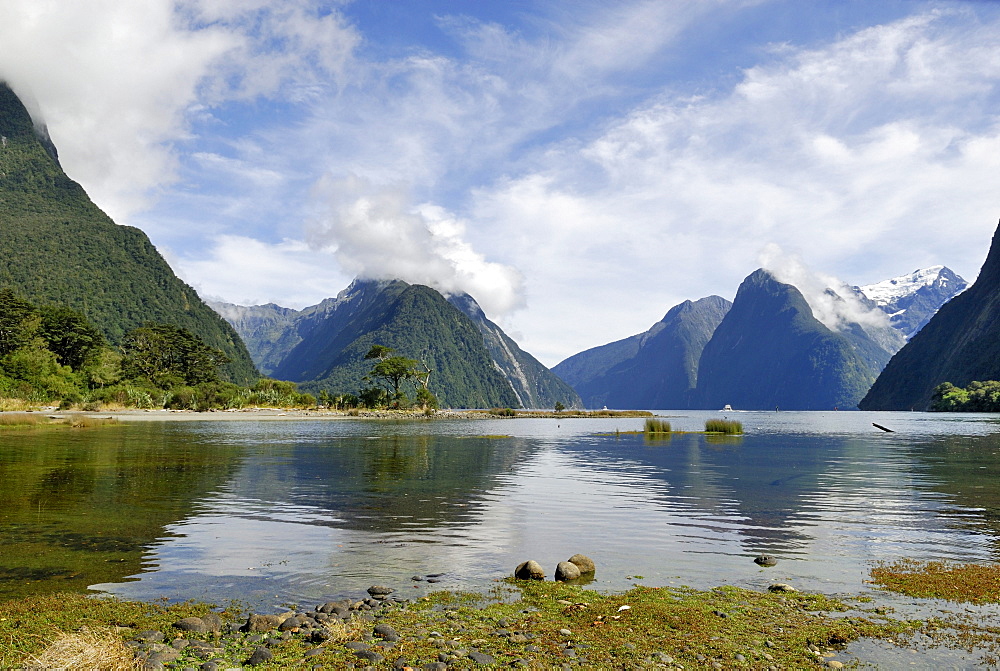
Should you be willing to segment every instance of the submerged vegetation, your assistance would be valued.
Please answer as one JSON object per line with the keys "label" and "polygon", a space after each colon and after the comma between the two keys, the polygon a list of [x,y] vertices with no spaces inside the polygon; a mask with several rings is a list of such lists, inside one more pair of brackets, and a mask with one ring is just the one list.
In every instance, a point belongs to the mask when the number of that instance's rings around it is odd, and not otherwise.
{"label": "submerged vegetation", "polygon": [[705,421],[705,429],[706,433],[714,433],[730,435],[738,435],[743,433],[743,427],[741,422],[735,420],[721,419],[711,419]]}

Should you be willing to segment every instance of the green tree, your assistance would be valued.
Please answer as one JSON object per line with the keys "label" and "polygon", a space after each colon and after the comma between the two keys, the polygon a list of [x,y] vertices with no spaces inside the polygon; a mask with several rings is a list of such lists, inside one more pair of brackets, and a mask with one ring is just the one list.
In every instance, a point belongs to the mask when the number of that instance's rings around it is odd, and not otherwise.
{"label": "green tree", "polygon": [[964,389],[957,387],[948,381],[936,386],[932,399],[931,409],[935,411],[951,412],[966,411],[969,400],[969,393]]}
{"label": "green tree", "polygon": [[219,381],[218,369],[228,361],[226,355],[220,350],[207,345],[187,330],[170,324],[147,323],[143,326],[132,330],[124,338],[122,347],[123,351],[122,370],[126,379],[146,379],[163,389],[182,384],[194,386],[202,383]]}
{"label": "green tree", "polygon": [[89,359],[95,356],[105,345],[104,337],[82,314],[68,307],[62,306],[44,306],[38,311],[41,318],[39,334],[46,342],[48,347],[58,358],[61,364],[69,366],[75,371],[79,371]]}
{"label": "green tree", "polygon": [[[364,379],[382,384],[391,400],[398,401],[404,397],[402,386],[406,381],[413,384],[415,389],[430,375],[430,370],[421,371],[417,369],[418,361],[393,354],[394,349],[380,345],[373,345],[365,356],[366,360],[376,359],[375,365]],[[425,384],[422,388],[427,389]]]}
{"label": "green tree", "polygon": [[36,334],[37,328],[37,310],[34,305],[22,299],[11,288],[2,288],[0,292],[0,356],[5,355],[29,343]]}

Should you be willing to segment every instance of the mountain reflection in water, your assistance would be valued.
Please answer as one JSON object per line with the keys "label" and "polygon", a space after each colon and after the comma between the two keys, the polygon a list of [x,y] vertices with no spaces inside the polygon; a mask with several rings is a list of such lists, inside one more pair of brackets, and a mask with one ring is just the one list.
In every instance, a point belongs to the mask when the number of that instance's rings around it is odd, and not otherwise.
{"label": "mountain reflection in water", "polygon": [[[712,587],[723,583],[759,587],[777,581],[829,592],[861,592],[872,561],[901,558],[995,561],[998,530],[997,426],[992,416],[846,413],[740,413],[747,435],[724,439],[684,432],[660,442],[623,432],[641,429],[643,419],[597,419],[400,422],[328,421],[154,423],[123,427],[117,443],[104,445],[96,431],[74,448],[135,464],[125,481],[108,468],[69,478],[53,465],[28,477],[24,458],[17,464],[38,497],[42,491],[87,508],[88,516],[64,503],[63,532],[95,535],[87,517],[122,518],[122,501],[139,533],[122,536],[143,547],[142,566],[126,561],[117,577],[98,572],[95,588],[125,597],[298,602],[361,592],[372,583],[386,583],[418,596],[428,585],[410,577],[444,573],[436,587],[478,589],[509,573],[518,562],[534,557],[551,573],[556,563],[579,551],[597,561],[597,589],[623,589],[635,582]],[[694,431],[715,413],[668,413],[675,430]],[[31,537],[30,497],[16,507],[19,544]],[[776,568],[760,569],[751,559],[763,551],[780,559]],[[888,435],[871,428],[871,419],[898,430]],[[18,562],[7,553],[0,571],[17,569]],[[156,492],[147,502],[138,493]]]}

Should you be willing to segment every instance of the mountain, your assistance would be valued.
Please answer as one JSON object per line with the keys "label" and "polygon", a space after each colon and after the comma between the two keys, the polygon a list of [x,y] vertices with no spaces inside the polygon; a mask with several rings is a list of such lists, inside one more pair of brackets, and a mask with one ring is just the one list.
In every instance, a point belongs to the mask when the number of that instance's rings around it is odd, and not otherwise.
{"label": "mountain", "polygon": [[860,404],[862,410],[924,410],[929,406],[934,388],[947,381],[964,388],[971,381],[1000,380],[1000,228],[997,229],[986,260],[975,283],[943,306],[930,320],[891,360]]}
{"label": "mountain", "polygon": [[461,294],[448,299],[429,287],[392,280],[355,280],[347,289],[317,305],[298,311],[272,305],[247,307],[216,303],[212,304],[243,335],[261,369],[277,378],[298,382],[303,390],[357,393],[372,363],[362,359],[373,343],[392,347],[401,355],[426,362],[431,369],[430,387],[443,405],[454,407],[554,407],[557,401],[568,407],[580,407],[580,400],[570,388],[523,350],[485,315],[471,296]]}
{"label": "mountain", "polygon": [[891,337],[883,330],[850,322],[836,332],[818,320],[801,292],[792,285],[779,282],[769,271],[757,270],[743,281],[730,309],[703,350],[699,364],[696,398],[697,408],[719,408],[729,404],[738,409],[755,410],[780,408],[790,410],[854,409],[892,354],[868,332],[875,332],[882,340]]}
{"label": "mountain", "polygon": [[246,385],[258,377],[250,356],[234,329],[201,300],[195,291],[178,278],[141,230],[116,224],[90,200],[83,188],[63,172],[55,149],[44,130],[36,128],[22,103],[6,84],[0,83],[0,276],[0,287],[10,287],[28,301],[38,304],[64,304],[81,312],[114,344],[120,343],[125,333],[147,321],[167,323],[186,328],[210,346],[221,349],[231,360],[223,369],[223,375],[234,382]]}
{"label": "mountain", "polygon": [[890,323],[909,339],[923,328],[942,305],[966,289],[968,285],[965,280],[945,266],[937,265],[877,283],[854,288],[890,316]]}
{"label": "mountain", "polygon": [[576,391],[531,355],[523,350],[498,326],[488,318],[473,297],[465,292],[448,296],[447,300],[470,318],[480,331],[487,349],[494,363],[503,373],[517,395],[520,406],[526,408],[554,408],[558,402],[568,408],[582,408],[582,402]]}
{"label": "mountain", "polygon": [[554,367],[553,372],[572,383],[587,407],[603,407],[642,409],[685,409],[691,407],[691,395],[697,385],[699,360],[703,349],[733,304],[717,295],[694,301],[686,301],[670,309],[665,316],[645,333],[576,354]]}

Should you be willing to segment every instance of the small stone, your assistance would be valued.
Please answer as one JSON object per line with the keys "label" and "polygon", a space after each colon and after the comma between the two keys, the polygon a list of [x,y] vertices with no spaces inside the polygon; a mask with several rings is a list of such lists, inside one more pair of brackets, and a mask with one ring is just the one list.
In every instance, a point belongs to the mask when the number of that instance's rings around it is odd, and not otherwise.
{"label": "small stone", "polygon": [[514,574],[516,578],[521,579],[544,580],[545,576],[544,570],[538,562],[533,560],[529,560],[518,565],[515,570]]}
{"label": "small stone", "polygon": [[378,663],[384,660],[383,656],[371,650],[358,650],[355,654],[359,659],[374,663]]}
{"label": "small stone", "polygon": [[564,581],[577,579],[581,576],[581,572],[579,568],[576,564],[567,561],[565,562],[559,562],[556,568],[554,577],[556,581]]}
{"label": "small stone", "polygon": [[146,630],[141,632],[137,636],[137,640],[152,642],[161,642],[166,638],[162,632],[154,630]]}
{"label": "small stone", "polygon": [[831,660],[826,663],[827,668],[831,668],[840,669],[844,667],[843,663],[835,660]]}
{"label": "small stone", "polygon": [[401,638],[394,628],[387,624],[379,624],[373,628],[373,635],[388,641],[399,641]]}
{"label": "small stone", "polygon": [[207,626],[210,632],[221,632],[224,623],[219,615],[214,612],[209,612],[201,617],[202,622]]}
{"label": "small stone", "polygon": [[771,592],[786,592],[790,593],[793,592],[797,592],[798,590],[788,584],[780,583],[769,585],[768,590]]}
{"label": "small stone", "polygon": [[745,662],[747,658],[743,655],[739,653],[735,655],[735,660],[738,662]]}
{"label": "small stone", "polygon": [[182,638],[178,638],[171,641],[170,646],[176,650],[182,650],[190,644],[189,640]]}
{"label": "small stone", "polygon": [[369,595],[373,596],[383,596],[388,595],[394,592],[394,589],[386,586],[376,585],[369,587],[367,591]]}
{"label": "small stone", "polygon": [[474,651],[468,654],[468,658],[477,663],[483,665],[491,665],[496,664],[496,659],[492,656],[488,654]]}
{"label": "small stone", "polygon": [[572,636],[572,631],[568,629],[564,628],[559,630],[559,633],[561,636],[568,637]]}
{"label": "small stone", "polygon": [[262,646],[255,649],[251,656],[246,660],[245,664],[248,666],[254,666],[263,664],[273,659],[273,653],[267,648]]}
{"label": "small stone", "polygon": [[595,573],[595,565],[592,559],[582,554],[575,554],[566,561],[575,565],[579,568],[581,574]]}
{"label": "small stone", "polygon": [[396,659],[393,663],[393,667],[391,668],[398,669],[410,669],[410,664],[406,658],[401,657]]}
{"label": "small stone", "polygon": [[757,556],[753,561],[760,566],[765,567],[769,567],[773,566],[777,564],[777,560],[773,557],[765,554],[762,554]]}
{"label": "small stone", "polygon": [[246,622],[241,629],[243,632],[252,633],[257,633],[271,631],[278,627],[282,621],[278,616],[268,615],[250,614]]}
{"label": "small stone", "polygon": [[208,626],[200,617],[187,617],[175,622],[173,626],[182,631],[186,631],[198,633],[206,633],[210,630]]}
{"label": "small stone", "polygon": [[368,650],[369,646],[365,643],[360,641],[349,641],[344,643],[344,647],[351,650],[358,651]]}

